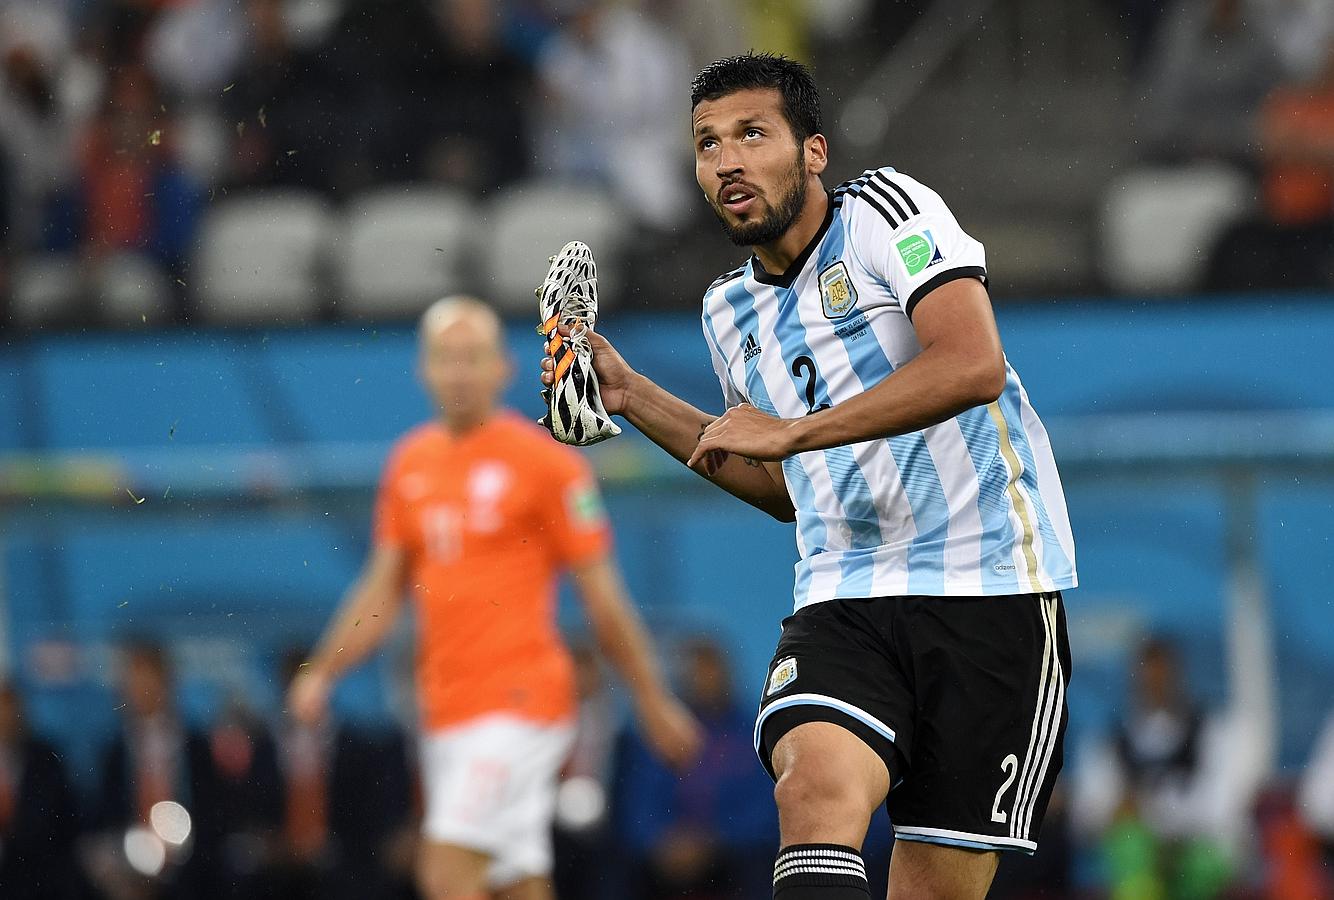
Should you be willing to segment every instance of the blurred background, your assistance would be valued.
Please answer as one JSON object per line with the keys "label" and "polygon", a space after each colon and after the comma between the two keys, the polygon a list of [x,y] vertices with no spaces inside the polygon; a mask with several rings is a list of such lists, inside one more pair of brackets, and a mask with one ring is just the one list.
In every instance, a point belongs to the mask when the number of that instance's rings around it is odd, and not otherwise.
{"label": "blurred background", "polygon": [[[831,185],[887,163],[935,187],[986,249],[1005,348],[1048,424],[1066,485],[1084,585],[1066,598],[1075,660],[1065,770],[1035,858],[1004,860],[993,897],[1334,897],[1334,364],[1334,4],[1327,0],[226,0],[0,0],[0,858],[3,897],[408,897],[416,810],[410,632],[338,688],[334,721],[310,731],[284,718],[281,691],[364,556],[373,488],[390,441],[431,412],[414,379],[414,319],[431,299],[466,289],[502,308],[520,373],[508,401],[537,417],[533,287],[564,240],[582,238],[598,253],[605,330],[635,366],[705,410],[721,407],[695,312],[704,287],[740,260],[694,192],[688,135],[688,79],[706,61],[754,47],[811,62],[824,93]],[[561,898],[767,898],[777,832],[768,782],[750,750],[751,711],[791,596],[792,532],[710,488],[633,434],[593,449],[630,588],[710,736],[705,761],[680,782],[660,770],[625,723],[623,696],[581,648],[581,734],[562,789],[557,838]],[[167,709],[184,725],[144,772],[126,763],[124,727]],[[866,849],[882,895],[889,826],[880,820]],[[561,613],[575,644],[585,641],[577,607]]]}

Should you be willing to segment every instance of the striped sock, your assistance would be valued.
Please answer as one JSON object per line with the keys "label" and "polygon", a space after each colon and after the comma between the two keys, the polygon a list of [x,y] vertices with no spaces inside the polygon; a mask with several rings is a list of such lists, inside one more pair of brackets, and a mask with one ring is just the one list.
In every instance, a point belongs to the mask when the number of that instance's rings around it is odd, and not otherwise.
{"label": "striped sock", "polygon": [[869,888],[861,855],[855,848],[834,844],[794,844],[782,849],[777,858],[774,871],[773,896],[782,900],[869,900]]}

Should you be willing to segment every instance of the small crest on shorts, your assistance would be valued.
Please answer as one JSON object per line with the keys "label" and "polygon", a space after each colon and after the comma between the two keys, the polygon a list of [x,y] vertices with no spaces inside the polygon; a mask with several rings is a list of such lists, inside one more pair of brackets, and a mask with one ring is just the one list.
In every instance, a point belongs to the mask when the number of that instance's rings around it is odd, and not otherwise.
{"label": "small crest on shorts", "polygon": [[766,696],[772,695],[782,690],[794,681],[797,677],[798,672],[796,658],[790,657],[778,663],[771,672],[767,689]]}
{"label": "small crest on shorts", "polygon": [[819,287],[824,313],[827,318],[834,319],[842,318],[851,310],[858,297],[845,264],[840,260],[822,271],[819,275]]}

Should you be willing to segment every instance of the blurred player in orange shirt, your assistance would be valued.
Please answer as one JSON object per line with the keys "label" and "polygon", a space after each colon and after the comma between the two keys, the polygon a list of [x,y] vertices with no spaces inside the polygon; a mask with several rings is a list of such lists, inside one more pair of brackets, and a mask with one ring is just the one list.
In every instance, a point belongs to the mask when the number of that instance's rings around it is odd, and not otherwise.
{"label": "blurred player in orange shirt", "polygon": [[422,781],[425,807],[417,880],[425,898],[547,900],[552,896],[550,832],[557,773],[572,743],[575,702],[572,662],[556,625],[556,582],[562,569],[571,573],[598,643],[630,686],[639,723],[654,749],[675,766],[689,762],[700,743],[698,725],[664,685],[649,639],[628,601],[610,552],[610,534],[591,469],[578,453],[497,404],[511,372],[499,320],[489,307],[471,298],[450,298],[434,304],[421,319],[419,374],[440,410],[438,420],[418,426],[398,442],[386,466],[376,504],[373,547],[361,576],[344,600],[310,662],[290,687],[289,707],[298,718],[315,721],[323,712],[334,680],[373,652],[388,634],[409,585],[417,602]]}

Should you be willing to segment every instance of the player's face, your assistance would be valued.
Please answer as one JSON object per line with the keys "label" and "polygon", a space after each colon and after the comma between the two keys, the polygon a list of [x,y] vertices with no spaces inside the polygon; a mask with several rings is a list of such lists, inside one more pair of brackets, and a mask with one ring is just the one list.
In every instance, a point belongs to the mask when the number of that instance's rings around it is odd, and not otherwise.
{"label": "player's face", "polygon": [[694,110],[693,125],[697,180],[729,238],[739,246],[767,245],[781,238],[803,209],[810,179],[804,145],[797,141],[783,114],[781,94],[773,89],[742,90],[714,100],[702,100]]}
{"label": "player's face", "polygon": [[463,425],[475,424],[485,419],[495,407],[509,375],[508,361],[500,342],[501,338],[493,326],[475,317],[462,316],[432,328],[422,337],[420,351],[420,374],[424,384],[448,423]]}

